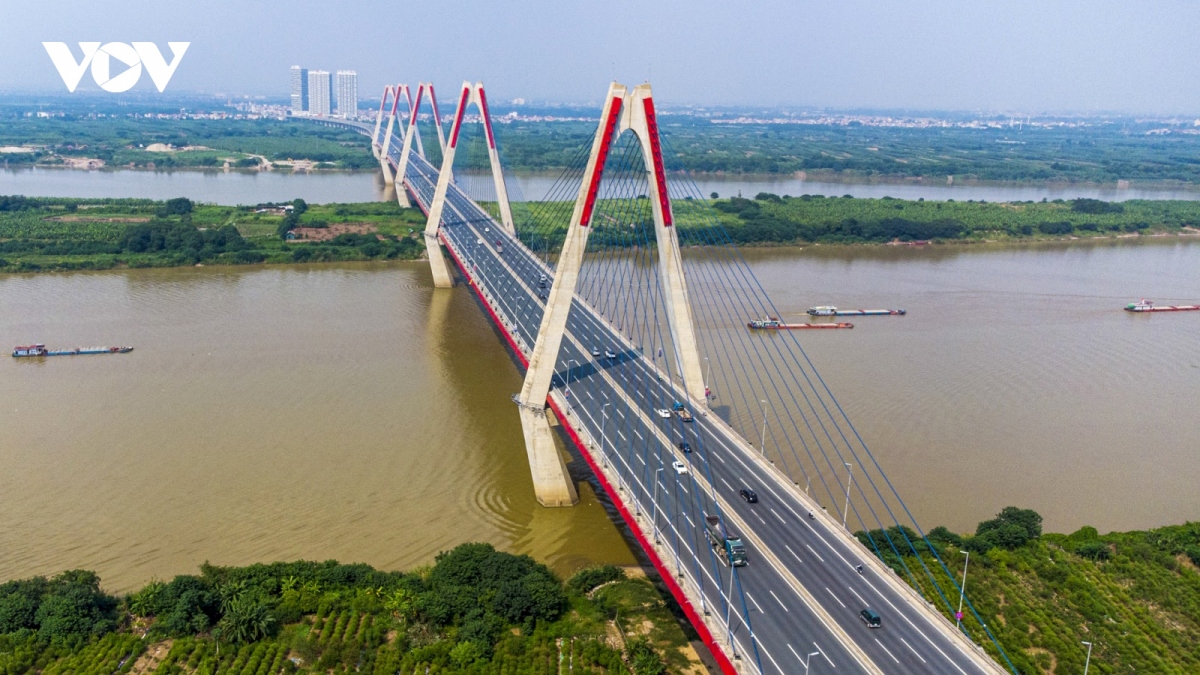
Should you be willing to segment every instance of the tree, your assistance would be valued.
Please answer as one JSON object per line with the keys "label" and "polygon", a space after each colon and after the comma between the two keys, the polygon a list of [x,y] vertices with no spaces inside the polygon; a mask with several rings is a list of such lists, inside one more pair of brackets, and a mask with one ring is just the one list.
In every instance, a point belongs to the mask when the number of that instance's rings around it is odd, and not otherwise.
{"label": "tree", "polygon": [[220,639],[238,644],[253,642],[269,637],[275,625],[275,620],[265,605],[246,595],[242,595],[229,601],[224,615],[218,623],[216,629]]}

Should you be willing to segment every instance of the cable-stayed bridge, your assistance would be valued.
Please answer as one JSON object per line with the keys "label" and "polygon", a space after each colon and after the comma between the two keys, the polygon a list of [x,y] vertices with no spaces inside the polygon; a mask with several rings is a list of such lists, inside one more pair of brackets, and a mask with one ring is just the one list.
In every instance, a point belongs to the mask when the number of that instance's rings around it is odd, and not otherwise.
{"label": "cable-stayed bridge", "polygon": [[[725,673],[1002,673],[1013,668],[959,587],[959,580],[923,534],[878,463],[790,331],[749,331],[747,320],[779,315],[692,181],[673,169],[649,85],[610,85],[591,141],[581,146],[540,201],[512,200],[482,84],[464,82],[446,129],[431,85],[387,87],[374,126],[341,121],[368,136],[401,205],[418,207],[429,218],[425,236],[435,287],[453,287],[456,276],[471,288],[526,372],[524,387],[513,398],[522,421],[536,496],[545,506],[570,506],[578,498],[551,427],[558,426],[596,477]],[[875,628],[863,609],[880,617]],[[961,617],[957,625],[938,610]]]}

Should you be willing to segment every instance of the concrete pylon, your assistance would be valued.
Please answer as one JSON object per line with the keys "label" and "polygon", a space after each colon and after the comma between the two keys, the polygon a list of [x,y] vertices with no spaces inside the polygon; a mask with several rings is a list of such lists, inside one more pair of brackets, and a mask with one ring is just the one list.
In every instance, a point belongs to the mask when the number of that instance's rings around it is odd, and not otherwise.
{"label": "concrete pylon", "polygon": [[660,278],[677,367],[682,376],[687,391],[692,400],[698,402],[707,400],[696,335],[673,215],[666,180],[657,121],[650,84],[637,85],[628,97],[621,118],[621,130],[631,130],[641,142],[651,196],[652,211],[659,257]]}
{"label": "concrete pylon", "polygon": [[384,139],[381,143],[378,155],[385,181],[391,184],[395,183],[398,174],[393,174],[388,159],[388,153],[395,123],[396,114],[399,101],[399,86],[391,88],[393,96],[393,103],[388,118],[386,131]]}
{"label": "concrete pylon", "polygon": [[[445,204],[448,187],[453,178],[452,169],[464,115],[468,106],[474,105],[478,108],[485,127],[489,149],[489,156],[501,217],[501,225],[511,234],[515,234],[513,219],[492,130],[482,83],[463,82],[453,122],[443,149],[443,158],[425,232],[427,251],[433,270],[435,287],[449,287],[452,283],[449,273],[449,268],[442,254],[436,238]],[[444,274],[439,270],[439,266],[445,268]]]}
{"label": "concrete pylon", "polygon": [[544,410],[577,284],[590,230],[591,221],[605,164],[624,103],[626,87],[612,82],[606,98],[599,129],[595,137],[568,227],[536,342],[530,356],[526,376],[518,401],[523,431],[537,498],[544,506],[571,506],[578,501],[577,493],[554,443]]}
{"label": "concrete pylon", "polygon": [[[435,94],[432,83],[419,82],[415,98],[411,97],[406,86],[405,93],[409,98],[410,110],[399,162],[397,169],[397,181],[402,181],[406,173],[410,155],[415,145],[419,156],[425,157],[422,142],[416,125],[420,106],[424,93],[428,90],[436,131],[440,146],[444,152],[445,141]],[[401,183],[397,192],[397,198],[401,206],[406,207],[411,205]]]}
{"label": "concrete pylon", "polygon": [[385,86],[377,116],[373,135],[372,136],[372,151],[377,160],[380,156],[380,144],[379,134],[384,110],[391,88],[390,86]]}
{"label": "concrete pylon", "polygon": [[[398,162],[397,169],[392,183],[398,204],[403,208],[410,208],[411,204],[404,186],[404,180],[406,165],[402,162]],[[413,107],[411,94],[407,84],[401,84],[396,87],[395,93],[396,105],[393,109],[393,116],[397,114],[400,95],[402,92],[405,97],[405,104],[408,116],[411,120]],[[407,128],[396,116],[396,127],[399,130]],[[390,144],[392,130],[389,121],[388,142]],[[384,144],[385,151],[388,146]]]}

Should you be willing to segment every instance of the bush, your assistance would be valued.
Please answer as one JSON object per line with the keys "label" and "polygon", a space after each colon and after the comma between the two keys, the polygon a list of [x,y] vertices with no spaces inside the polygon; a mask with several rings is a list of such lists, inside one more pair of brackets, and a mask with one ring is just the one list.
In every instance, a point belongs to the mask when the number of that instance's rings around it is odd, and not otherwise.
{"label": "bush", "polygon": [[1102,541],[1097,540],[1095,541],[1089,541],[1077,547],[1075,553],[1082,557],[1101,562],[1109,559],[1111,555],[1110,547]]}
{"label": "bush", "polygon": [[969,543],[974,550],[984,551],[994,548],[1013,550],[1022,546],[1028,542],[1041,536],[1042,532],[1042,517],[1036,511],[1009,506],[1005,508],[993,519],[979,523],[975,536]]}
{"label": "bush", "polygon": [[1059,221],[1057,222],[1046,222],[1038,224],[1038,229],[1045,234],[1056,235],[1061,235],[1068,234],[1074,231],[1073,225],[1067,221]]}
{"label": "bush", "polygon": [[603,566],[584,569],[574,574],[567,583],[567,587],[570,591],[580,594],[586,594],[603,584],[623,579],[626,577],[624,570],[614,565],[605,565]]}

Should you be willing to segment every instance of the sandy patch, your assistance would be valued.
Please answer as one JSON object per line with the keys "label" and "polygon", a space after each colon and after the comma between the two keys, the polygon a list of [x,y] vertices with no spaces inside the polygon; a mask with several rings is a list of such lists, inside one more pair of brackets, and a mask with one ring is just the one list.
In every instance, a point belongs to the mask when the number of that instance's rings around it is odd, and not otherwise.
{"label": "sandy patch", "polygon": [[378,228],[374,223],[335,223],[323,228],[298,227],[292,230],[296,237],[295,241],[328,241],[339,235],[348,233],[359,234],[367,234],[376,232]]}

